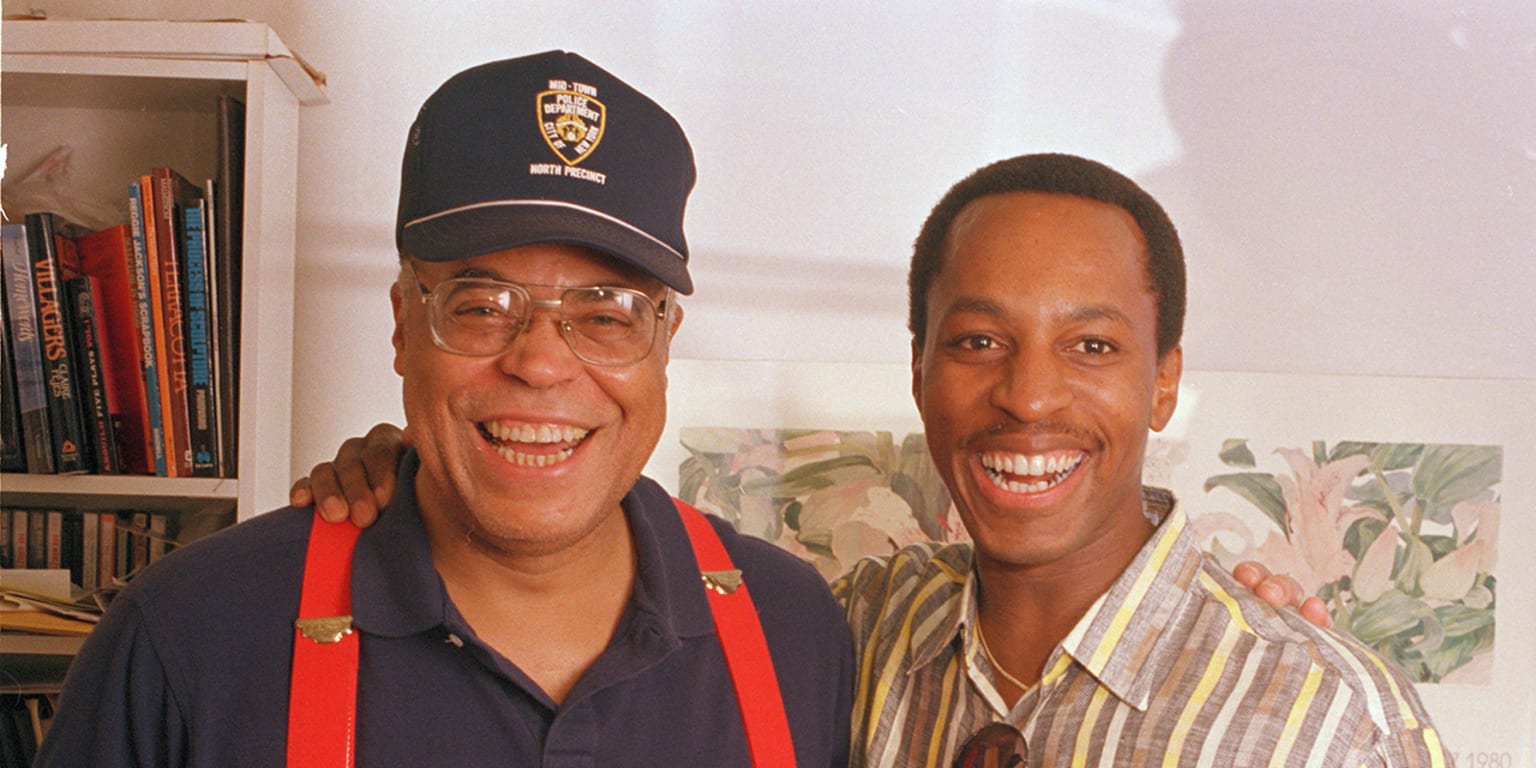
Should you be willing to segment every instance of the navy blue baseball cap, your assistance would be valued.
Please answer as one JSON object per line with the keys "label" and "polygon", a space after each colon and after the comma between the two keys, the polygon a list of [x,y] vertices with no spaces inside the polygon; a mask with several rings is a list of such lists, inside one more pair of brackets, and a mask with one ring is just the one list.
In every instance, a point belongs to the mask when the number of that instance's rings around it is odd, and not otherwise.
{"label": "navy blue baseball cap", "polygon": [[654,101],[583,57],[561,50],[478,65],[449,78],[423,105],[409,133],[403,163],[395,243],[402,254],[427,261],[449,261],[537,243],[560,242],[593,248],[636,266],[684,295],[692,292],[683,222],[687,198],[697,178],[691,148],[678,122]]}

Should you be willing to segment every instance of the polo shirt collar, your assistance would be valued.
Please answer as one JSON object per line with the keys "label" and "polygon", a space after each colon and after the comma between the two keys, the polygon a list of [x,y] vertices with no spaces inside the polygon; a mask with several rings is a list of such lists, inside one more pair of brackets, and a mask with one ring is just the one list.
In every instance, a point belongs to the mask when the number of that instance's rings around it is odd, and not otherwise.
{"label": "polo shirt collar", "polygon": [[[354,554],[352,580],[354,620],[360,630],[377,635],[401,637],[429,631],[444,625],[450,604],[446,589],[434,566],[426,532],[420,516],[414,482],[421,463],[417,453],[408,450],[400,463],[395,495],[376,523],[361,533]],[[631,529],[637,560],[637,576],[629,607],[631,621],[655,625],[666,645],[675,645],[681,638],[709,634],[715,629],[688,540],[670,497],[653,481],[642,476],[620,503]]]}

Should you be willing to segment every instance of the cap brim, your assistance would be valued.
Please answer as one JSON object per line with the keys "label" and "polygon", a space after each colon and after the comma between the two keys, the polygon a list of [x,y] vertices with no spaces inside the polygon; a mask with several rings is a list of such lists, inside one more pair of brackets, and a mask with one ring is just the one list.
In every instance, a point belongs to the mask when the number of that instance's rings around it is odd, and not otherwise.
{"label": "cap brim", "polygon": [[542,243],[564,243],[589,247],[613,256],[657,278],[681,294],[692,294],[693,286],[686,267],[686,257],[672,247],[619,220],[591,209],[561,201],[534,200],[486,203],[448,211],[406,223],[401,233],[399,246],[406,255],[427,261],[451,261],[503,250]]}

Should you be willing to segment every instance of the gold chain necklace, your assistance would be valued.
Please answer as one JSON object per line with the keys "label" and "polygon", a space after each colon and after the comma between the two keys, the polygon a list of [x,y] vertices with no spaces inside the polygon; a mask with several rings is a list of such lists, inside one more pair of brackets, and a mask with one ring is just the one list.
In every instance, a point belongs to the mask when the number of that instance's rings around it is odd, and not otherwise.
{"label": "gold chain necklace", "polygon": [[1017,687],[1022,691],[1028,691],[1031,687],[1009,673],[997,660],[991,652],[984,634],[979,617],[977,617],[976,633],[985,656],[993,668],[1008,682]]}

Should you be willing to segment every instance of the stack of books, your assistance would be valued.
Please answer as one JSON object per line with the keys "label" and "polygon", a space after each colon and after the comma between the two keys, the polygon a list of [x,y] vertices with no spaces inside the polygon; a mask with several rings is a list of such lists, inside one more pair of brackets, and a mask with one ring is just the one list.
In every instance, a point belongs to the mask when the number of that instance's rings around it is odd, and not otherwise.
{"label": "stack of books", "polygon": [[243,112],[238,101],[225,97],[220,104],[220,169],[217,177],[197,185],[170,167],[156,167],[126,184],[126,222],[89,232],[51,211],[27,212],[22,222],[0,225],[0,264],[3,268],[3,348],[0,363],[0,472],[146,474],[173,477],[234,477],[236,466],[238,373]]}

